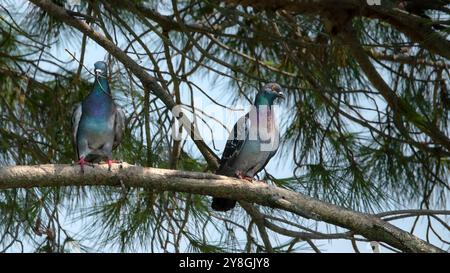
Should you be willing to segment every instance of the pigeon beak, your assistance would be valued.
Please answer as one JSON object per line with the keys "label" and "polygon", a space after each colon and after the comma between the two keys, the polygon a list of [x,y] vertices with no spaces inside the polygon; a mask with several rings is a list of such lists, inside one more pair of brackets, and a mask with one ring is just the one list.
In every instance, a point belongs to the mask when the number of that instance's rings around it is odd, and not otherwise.
{"label": "pigeon beak", "polygon": [[285,100],[286,97],[285,96],[282,92],[277,92],[277,97],[283,100]]}

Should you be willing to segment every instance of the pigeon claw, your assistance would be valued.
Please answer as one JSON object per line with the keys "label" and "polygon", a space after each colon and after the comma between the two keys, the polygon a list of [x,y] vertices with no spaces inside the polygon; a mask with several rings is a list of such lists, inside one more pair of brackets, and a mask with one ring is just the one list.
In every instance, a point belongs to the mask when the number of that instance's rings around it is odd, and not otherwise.
{"label": "pigeon claw", "polygon": [[90,166],[94,168],[94,164],[85,160],[85,157],[81,157],[76,163],[75,161],[75,164],[80,165],[81,172],[84,174],[84,167],[85,165]]}
{"label": "pigeon claw", "polygon": [[108,167],[108,171],[112,172],[111,171],[111,168],[113,163],[120,164],[123,162],[120,160],[116,160],[108,159],[107,161]]}
{"label": "pigeon claw", "polygon": [[75,163],[78,164],[80,167],[81,173],[85,174],[84,173],[84,164],[85,166],[87,162],[85,161],[84,157],[82,157]]}
{"label": "pigeon claw", "polygon": [[236,173],[235,173],[237,178],[246,180],[250,182],[253,182],[254,181],[253,177],[248,176],[246,175],[241,171],[236,171]]}

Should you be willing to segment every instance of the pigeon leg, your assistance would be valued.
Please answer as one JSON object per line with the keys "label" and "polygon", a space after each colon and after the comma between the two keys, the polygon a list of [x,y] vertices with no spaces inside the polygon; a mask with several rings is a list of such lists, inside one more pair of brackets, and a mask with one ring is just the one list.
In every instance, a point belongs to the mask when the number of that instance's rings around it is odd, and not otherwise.
{"label": "pigeon leg", "polygon": [[106,161],[102,161],[98,162],[99,166],[101,164],[108,164],[108,171],[111,171],[111,168],[113,163],[118,164],[124,163],[122,162],[124,161],[120,160],[107,159]]}
{"label": "pigeon leg", "polygon": [[108,166],[108,171],[111,171],[112,163],[116,163],[118,162],[113,162],[116,160],[109,159],[107,160]]}
{"label": "pigeon leg", "polygon": [[85,157],[82,157],[79,159],[80,160],[74,163],[80,165],[81,171],[83,174],[84,172],[84,167],[85,165],[89,166],[94,167],[94,164],[91,163],[85,160]]}
{"label": "pigeon leg", "polygon": [[120,160],[117,160],[109,159],[105,162],[108,164],[108,171],[111,171],[111,168],[113,163],[118,164],[124,163]]}
{"label": "pigeon leg", "polygon": [[81,172],[84,173],[84,165],[88,165],[94,167],[94,164],[90,162],[86,161],[86,156],[88,156],[90,154],[91,150],[88,145],[87,141],[84,139],[80,139],[82,140],[78,140],[77,143],[78,154],[79,160],[75,163],[81,166]]}
{"label": "pigeon leg", "polygon": [[250,182],[253,182],[254,181],[253,177],[248,176],[243,173],[242,171],[238,170],[237,172],[236,170],[236,174],[235,172],[237,178],[246,180]]}

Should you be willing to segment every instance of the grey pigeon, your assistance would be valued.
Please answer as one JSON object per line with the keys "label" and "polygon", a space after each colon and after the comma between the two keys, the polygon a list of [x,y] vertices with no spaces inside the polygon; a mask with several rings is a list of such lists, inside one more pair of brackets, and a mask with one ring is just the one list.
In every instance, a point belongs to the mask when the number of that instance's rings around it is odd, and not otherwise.
{"label": "grey pigeon", "polygon": [[83,166],[87,163],[97,163],[103,160],[107,162],[110,170],[112,163],[119,162],[112,159],[112,151],[121,143],[125,129],[125,115],[121,108],[114,103],[111,93],[107,77],[107,67],[105,62],[98,61],[94,64],[95,72],[95,81],[93,89],[90,93],[82,102],[75,105],[72,115],[73,138],[75,143],[78,161],[83,173],[84,171]]}
{"label": "grey pigeon", "polygon": [[[237,176],[238,178],[251,179],[259,172],[263,169],[276,152],[279,144],[279,134],[278,127],[275,123],[273,107],[274,103],[277,98],[284,98],[281,87],[275,83],[267,83],[258,93],[251,111],[241,118],[235,124],[227,142],[216,174],[231,176]],[[235,207],[236,200],[221,198],[213,198],[211,207],[217,211],[227,211]]]}

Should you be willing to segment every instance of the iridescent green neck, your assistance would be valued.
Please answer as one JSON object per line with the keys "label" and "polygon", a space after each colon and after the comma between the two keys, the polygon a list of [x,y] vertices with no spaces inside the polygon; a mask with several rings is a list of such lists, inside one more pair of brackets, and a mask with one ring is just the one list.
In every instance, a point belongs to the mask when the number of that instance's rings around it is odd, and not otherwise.
{"label": "iridescent green neck", "polygon": [[260,93],[258,93],[255,99],[254,105],[256,106],[265,105],[271,106],[273,104],[273,100],[270,99],[266,96]]}
{"label": "iridescent green neck", "polygon": [[99,93],[106,92],[104,93],[110,94],[110,90],[108,81],[106,77],[99,76],[98,78],[97,76],[94,85],[94,92]]}

